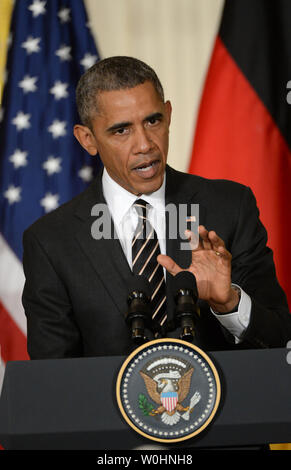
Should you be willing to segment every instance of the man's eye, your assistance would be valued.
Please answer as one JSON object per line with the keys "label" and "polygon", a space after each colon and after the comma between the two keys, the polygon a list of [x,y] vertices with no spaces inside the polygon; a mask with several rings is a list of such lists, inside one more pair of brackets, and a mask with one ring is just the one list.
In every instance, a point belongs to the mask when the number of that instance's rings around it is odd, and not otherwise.
{"label": "man's eye", "polygon": [[158,122],[158,119],[156,118],[153,118],[149,119],[148,123],[149,121],[149,124],[153,125]]}
{"label": "man's eye", "polygon": [[156,117],[152,117],[154,118],[150,118],[148,121],[148,123],[150,126],[154,126],[158,124],[161,120],[161,118]]}
{"label": "man's eye", "polygon": [[117,135],[122,135],[126,133],[127,129],[125,128],[120,128],[116,130],[115,130],[114,134]]}

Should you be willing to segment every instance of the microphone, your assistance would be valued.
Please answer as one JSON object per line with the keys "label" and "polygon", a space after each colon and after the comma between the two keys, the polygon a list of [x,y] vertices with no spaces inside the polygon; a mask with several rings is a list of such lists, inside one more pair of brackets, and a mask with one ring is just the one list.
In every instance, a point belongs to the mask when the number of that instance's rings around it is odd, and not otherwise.
{"label": "microphone", "polygon": [[126,322],[131,330],[131,339],[137,344],[141,344],[147,340],[144,333],[145,327],[149,327],[151,322],[150,297],[150,285],[148,280],[144,277],[140,275],[134,275],[130,283],[129,294],[127,300],[128,306],[128,310],[125,315]]}
{"label": "microphone", "polygon": [[176,303],[175,316],[176,327],[181,326],[181,332],[180,339],[187,341],[192,342],[195,334],[194,327],[194,321],[199,318],[197,310],[198,291],[195,277],[190,271],[182,271],[172,278],[174,297]]}

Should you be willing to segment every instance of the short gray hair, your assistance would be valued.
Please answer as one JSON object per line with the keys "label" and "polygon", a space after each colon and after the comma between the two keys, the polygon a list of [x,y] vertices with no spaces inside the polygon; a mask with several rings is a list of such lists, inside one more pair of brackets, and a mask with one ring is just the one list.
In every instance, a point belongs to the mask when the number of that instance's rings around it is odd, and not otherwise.
{"label": "short gray hair", "polygon": [[99,92],[106,91],[111,91],[125,89],[129,89],[149,81],[152,83],[161,100],[164,102],[164,91],[159,79],[154,71],[150,66],[138,59],[132,57],[122,56],[114,56],[102,60],[98,62],[85,72],[79,80],[76,90],[76,100],[79,116],[83,124],[90,128],[91,124],[92,116],[98,112],[97,100]]}

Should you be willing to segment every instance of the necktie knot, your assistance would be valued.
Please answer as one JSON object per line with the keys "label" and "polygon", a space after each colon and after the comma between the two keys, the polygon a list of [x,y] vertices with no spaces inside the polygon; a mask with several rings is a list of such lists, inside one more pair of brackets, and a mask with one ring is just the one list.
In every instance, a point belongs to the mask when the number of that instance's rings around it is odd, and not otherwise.
{"label": "necktie knot", "polygon": [[147,217],[147,212],[149,208],[149,204],[145,201],[143,199],[139,199],[134,202],[133,206],[137,212],[139,218],[144,219],[148,218]]}

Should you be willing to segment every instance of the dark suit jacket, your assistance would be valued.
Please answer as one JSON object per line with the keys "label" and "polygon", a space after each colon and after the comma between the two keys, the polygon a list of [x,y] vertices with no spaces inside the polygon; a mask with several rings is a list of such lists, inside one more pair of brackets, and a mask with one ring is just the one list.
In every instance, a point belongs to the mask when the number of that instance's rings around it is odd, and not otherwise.
{"label": "dark suit jacket", "polygon": [[[55,358],[79,356],[124,355],[130,353],[133,347],[124,317],[127,307],[128,281],[132,274],[118,240],[94,239],[91,235],[91,226],[96,218],[91,216],[92,207],[99,202],[104,202],[100,173],[98,177],[86,191],[53,212],[41,218],[24,233],[24,268],[26,280],[23,296],[23,302],[27,318],[28,350],[31,358]],[[200,223],[217,232],[225,242],[227,248],[232,254],[232,281],[238,284],[251,296],[252,302],[251,320],[242,342],[235,346],[233,338],[214,317],[206,303],[200,300],[200,318],[196,324],[195,344],[207,351],[222,349],[252,347],[284,347],[291,336],[291,319],[284,294],[276,279],[271,250],[266,247],[266,232],[259,220],[255,200],[249,188],[230,181],[210,180],[176,171],[167,166],[166,191],[166,204],[200,204]],[[167,254],[183,267],[189,266],[191,252],[180,250],[180,239],[167,239]],[[167,283],[169,320],[173,317],[174,306],[168,274]],[[178,337],[179,330],[169,331],[168,336]]]}

